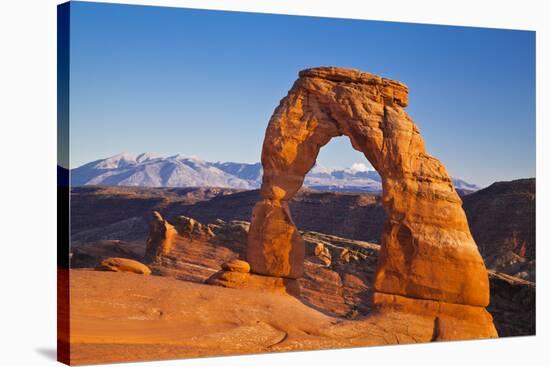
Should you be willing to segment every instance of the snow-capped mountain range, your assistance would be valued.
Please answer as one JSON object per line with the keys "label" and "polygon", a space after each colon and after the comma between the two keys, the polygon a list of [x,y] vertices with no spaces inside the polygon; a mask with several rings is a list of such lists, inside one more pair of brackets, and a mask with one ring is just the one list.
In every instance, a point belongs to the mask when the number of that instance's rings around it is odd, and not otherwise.
{"label": "snow-capped mountain range", "polygon": [[[94,161],[71,170],[71,185],[76,186],[90,185],[119,186],[167,187],[221,187],[243,189],[255,189],[260,187],[262,176],[262,168],[260,163],[208,162],[192,156],[175,155],[168,157],[163,157],[150,153],[143,153],[136,156],[128,153],[122,153],[111,157]],[[373,168],[363,163],[355,163],[350,168],[342,169],[332,169],[316,165],[306,176],[303,186],[315,189],[329,191],[380,192],[382,189],[380,176]],[[452,178],[455,186],[458,190],[477,191],[479,187],[459,179]]]}

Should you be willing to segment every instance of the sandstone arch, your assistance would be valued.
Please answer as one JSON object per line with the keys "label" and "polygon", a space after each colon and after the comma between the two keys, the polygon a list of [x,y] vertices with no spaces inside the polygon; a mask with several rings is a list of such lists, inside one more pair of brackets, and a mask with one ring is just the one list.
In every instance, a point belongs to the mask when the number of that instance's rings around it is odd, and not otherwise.
{"label": "sandstone arch", "polygon": [[[388,215],[382,238],[382,248],[374,284],[375,301],[403,296],[410,298],[484,307],[489,303],[489,285],[486,269],[470,232],[460,199],[443,164],[426,153],[424,142],[417,127],[404,110],[408,102],[408,89],[404,84],[352,69],[321,67],[302,71],[286,97],[282,99],[270,120],[266,131],[262,154],[262,162],[264,173],[260,200],[254,208],[248,240],[247,257],[252,272],[265,275],[297,279],[302,274],[304,255],[304,244],[292,220],[288,202],[301,186],[305,175],[313,166],[320,149],[334,137],[344,135],[348,136],[353,147],[363,153],[383,178],[383,204]],[[487,335],[496,335],[493,327]]]}

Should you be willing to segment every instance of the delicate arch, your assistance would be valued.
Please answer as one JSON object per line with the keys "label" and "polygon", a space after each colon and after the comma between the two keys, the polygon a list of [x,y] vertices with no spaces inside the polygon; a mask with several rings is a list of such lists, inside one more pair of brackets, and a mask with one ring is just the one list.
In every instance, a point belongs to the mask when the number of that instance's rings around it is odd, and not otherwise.
{"label": "delicate arch", "polygon": [[352,69],[322,67],[302,71],[288,94],[274,111],[267,128],[262,151],[263,179],[261,190],[261,199],[254,207],[248,241],[247,257],[253,272],[266,275],[293,278],[299,278],[303,271],[304,243],[292,220],[288,202],[302,185],[306,173],[313,167],[320,149],[334,137],[344,135],[349,137],[354,148],[364,154],[381,176],[383,187],[383,204],[388,216],[382,236],[382,246],[374,286],[375,292],[478,306],[487,306],[489,299],[488,277],[485,266],[470,232],[460,199],[444,166],[436,159],[427,154],[418,128],[404,110],[408,102],[408,88],[401,83]]}

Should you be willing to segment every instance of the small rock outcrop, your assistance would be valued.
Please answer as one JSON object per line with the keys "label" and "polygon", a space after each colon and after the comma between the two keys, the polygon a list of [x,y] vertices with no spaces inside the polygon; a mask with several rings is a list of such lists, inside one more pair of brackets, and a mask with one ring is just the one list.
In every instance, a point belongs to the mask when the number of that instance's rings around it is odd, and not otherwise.
{"label": "small rock outcrop", "polygon": [[213,275],[205,281],[206,284],[215,285],[229,288],[246,289],[250,289],[261,292],[269,292],[290,294],[299,297],[300,295],[300,285],[297,280],[281,278],[279,277],[264,276],[238,270],[223,270]]}
{"label": "small rock outcrop", "polygon": [[175,220],[174,225],[178,233],[182,236],[188,237],[191,241],[195,240],[206,241],[215,236],[210,228],[194,219],[186,216],[178,216]]}
{"label": "small rock outcrop", "polygon": [[249,273],[250,271],[250,265],[245,261],[237,259],[233,259],[233,260],[226,262],[221,265],[222,269],[226,271],[231,271],[243,273]]}
{"label": "small rock outcrop", "polygon": [[145,265],[135,260],[128,259],[124,258],[107,258],[102,261],[96,266],[95,270],[103,271],[122,272],[137,273],[135,274],[150,275],[152,271]]}
{"label": "small rock outcrop", "polygon": [[246,245],[246,228],[243,233],[243,225],[237,222],[225,222],[220,220],[213,224],[204,224],[193,218],[182,216],[176,216],[173,220],[173,225],[158,212],[154,212],[147,244],[146,257],[147,263],[156,275],[168,276],[183,280],[198,282],[203,282],[215,273],[221,270],[223,266],[241,270],[249,269],[249,264],[243,261],[239,262],[238,258],[243,258]]}
{"label": "small rock outcrop", "polygon": [[332,262],[332,256],[329,249],[322,243],[320,242],[315,245],[314,252],[318,259],[326,266],[330,266]]}
{"label": "small rock outcrop", "polygon": [[173,245],[173,238],[177,232],[175,228],[163,218],[159,212],[154,211],[152,220],[149,227],[149,236],[146,243],[145,261],[149,263],[155,261],[158,257],[168,253],[171,249]]}
{"label": "small rock outcrop", "polygon": [[[408,103],[408,88],[402,83],[352,69],[321,67],[301,71],[298,79],[274,112],[267,127],[262,152],[263,177],[260,201],[254,206],[248,239],[247,258],[253,273],[293,279],[300,278],[304,271],[305,244],[292,219],[288,203],[301,187],[305,176],[314,165],[320,149],[334,137],[346,135],[355,149],[362,152],[381,176],[383,187],[382,201],[387,217],[382,236],[382,245],[373,287],[379,295],[373,299],[379,309],[396,308],[397,303],[414,312],[417,307],[410,304],[431,302],[440,303],[440,307],[471,306],[463,323],[465,329],[480,321],[478,337],[497,336],[490,316],[485,309],[489,302],[489,282],[486,268],[470,232],[461,201],[443,164],[427,153],[419,129],[404,110]],[[441,325],[446,325],[449,315],[432,313],[432,317]],[[463,337],[475,337],[465,331]],[[459,339],[459,335],[444,334]]]}

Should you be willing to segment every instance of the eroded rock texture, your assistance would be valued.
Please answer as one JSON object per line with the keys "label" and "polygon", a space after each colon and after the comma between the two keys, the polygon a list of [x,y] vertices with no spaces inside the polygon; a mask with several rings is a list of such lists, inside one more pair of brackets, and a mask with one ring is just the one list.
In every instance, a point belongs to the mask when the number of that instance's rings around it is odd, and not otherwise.
{"label": "eroded rock texture", "polygon": [[[326,67],[303,70],[288,94],[274,111],[267,128],[262,153],[262,162],[264,173],[260,200],[254,207],[248,240],[247,257],[253,273],[296,279],[303,274],[304,243],[292,220],[288,202],[301,186],[305,175],[314,165],[320,149],[335,136],[347,135],[355,149],[362,152],[382,177],[383,189],[383,204],[388,216],[382,236],[382,247],[374,282],[374,290],[379,293],[447,303],[474,306],[481,319],[485,320],[486,331],[478,336],[496,335],[490,317],[483,308],[489,304],[489,283],[485,266],[470,232],[460,199],[443,164],[426,153],[424,142],[417,127],[405,111],[408,101],[408,88],[400,83],[356,70]],[[381,308],[387,303],[387,297],[375,297]],[[408,302],[397,302],[408,308]],[[391,297],[393,304],[397,298]]]}
{"label": "eroded rock texture", "polygon": [[173,245],[173,238],[177,232],[174,226],[169,223],[163,218],[159,212],[154,211],[152,220],[150,224],[149,236],[147,242],[145,253],[145,260],[148,262],[152,262],[161,256],[169,253]]}

